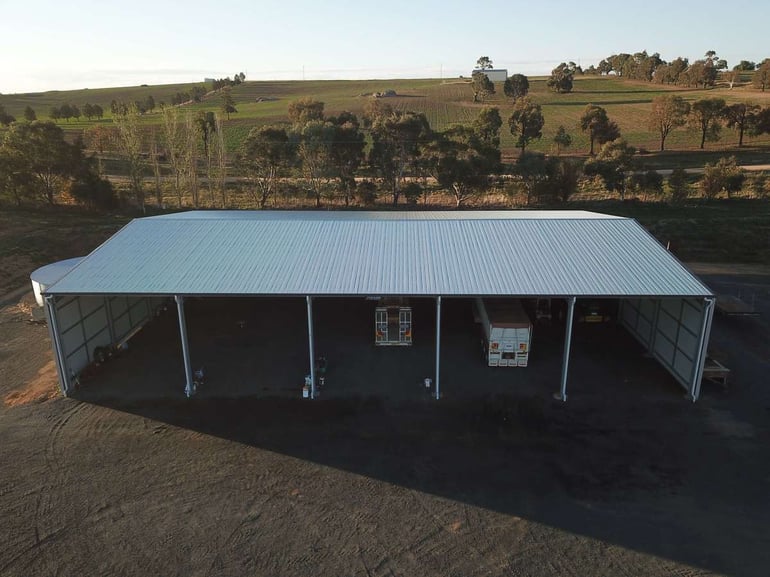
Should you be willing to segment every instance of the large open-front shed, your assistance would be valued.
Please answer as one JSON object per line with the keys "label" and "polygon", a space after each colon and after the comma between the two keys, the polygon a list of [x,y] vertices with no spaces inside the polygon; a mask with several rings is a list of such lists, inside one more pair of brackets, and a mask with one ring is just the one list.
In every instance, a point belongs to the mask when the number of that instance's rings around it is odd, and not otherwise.
{"label": "large open-front shed", "polygon": [[329,297],[361,298],[418,297],[434,299],[436,310],[434,396],[441,396],[441,300],[460,297],[562,299],[566,305],[564,347],[560,383],[554,383],[557,397],[566,400],[571,337],[577,299],[615,299],[619,304],[618,320],[679,381],[693,401],[698,398],[714,307],[714,295],[635,220],[582,211],[355,212],[331,211],[195,211],[135,219],[44,289],[44,298],[62,393],[71,393],[79,375],[105,348],[118,346],[140,330],[170,298],[176,303],[188,395],[194,394],[194,379],[185,319],[186,298],[247,297],[301,297],[307,308],[308,373],[316,390],[313,301]]}

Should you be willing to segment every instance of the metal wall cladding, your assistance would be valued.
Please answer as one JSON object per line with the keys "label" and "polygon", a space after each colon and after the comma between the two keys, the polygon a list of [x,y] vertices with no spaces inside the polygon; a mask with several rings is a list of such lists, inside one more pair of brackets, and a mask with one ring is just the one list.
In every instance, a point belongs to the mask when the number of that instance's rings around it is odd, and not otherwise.
{"label": "metal wall cladding", "polygon": [[134,220],[83,260],[47,292],[53,294],[323,295],[568,296],[711,296],[712,292],[694,277],[634,220],[580,211],[366,212],[227,212],[199,211]]}

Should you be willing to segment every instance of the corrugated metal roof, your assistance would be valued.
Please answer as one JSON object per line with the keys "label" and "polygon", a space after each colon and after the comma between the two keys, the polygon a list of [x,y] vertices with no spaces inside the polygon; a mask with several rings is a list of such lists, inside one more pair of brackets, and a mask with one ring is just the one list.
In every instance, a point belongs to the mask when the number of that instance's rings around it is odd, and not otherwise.
{"label": "corrugated metal roof", "polygon": [[712,296],[711,292],[634,220],[581,211],[368,212],[198,211],[133,220],[47,291],[51,294],[318,295],[459,295],[626,296]]}

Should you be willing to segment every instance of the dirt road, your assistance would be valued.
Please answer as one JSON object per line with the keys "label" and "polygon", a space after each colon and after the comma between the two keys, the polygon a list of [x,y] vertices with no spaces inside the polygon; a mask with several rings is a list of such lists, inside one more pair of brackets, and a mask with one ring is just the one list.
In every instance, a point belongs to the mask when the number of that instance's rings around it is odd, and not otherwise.
{"label": "dirt road", "polygon": [[56,394],[46,327],[28,322],[25,300],[0,309],[0,547],[0,575],[335,575],[680,575],[766,575],[770,560],[768,488],[770,484],[770,394],[766,386],[770,363],[770,276],[715,275],[709,279],[725,288],[749,285],[765,319],[716,320],[714,343],[735,377],[728,391],[707,385],[698,404],[687,403],[669,381],[641,384],[612,364],[601,378],[591,378],[590,360],[576,361],[573,394],[566,405],[551,400],[550,392],[465,401],[385,401],[375,396],[309,403],[276,399],[131,401],[63,399]]}

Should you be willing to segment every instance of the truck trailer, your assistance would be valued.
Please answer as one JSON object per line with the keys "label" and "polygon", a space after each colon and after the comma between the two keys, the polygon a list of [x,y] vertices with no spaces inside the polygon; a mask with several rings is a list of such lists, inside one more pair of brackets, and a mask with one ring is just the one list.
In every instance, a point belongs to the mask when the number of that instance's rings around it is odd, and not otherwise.
{"label": "truck trailer", "polygon": [[397,298],[380,299],[375,311],[375,345],[380,346],[412,346],[412,310],[405,299]]}
{"label": "truck trailer", "polygon": [[516,299],[511,300],[487,299],[476,298],[475,303],[476,317],[481,324],[483,333],[482,342],[485,357],[489,367],[527,367],[532,334],[532,324],[529,317],[525,311],[520,300]]}

